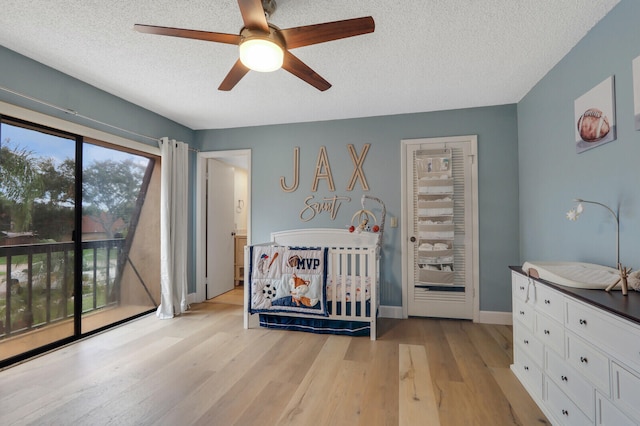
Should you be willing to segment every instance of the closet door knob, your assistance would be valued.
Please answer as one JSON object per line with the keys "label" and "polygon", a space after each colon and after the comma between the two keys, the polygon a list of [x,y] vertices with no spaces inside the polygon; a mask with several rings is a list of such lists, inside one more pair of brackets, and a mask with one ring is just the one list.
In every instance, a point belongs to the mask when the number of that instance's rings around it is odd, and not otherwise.
{"label": "closet door knob", "polygon": [[416,242],[416,239],[413,235],[410,239],[411,242]]}

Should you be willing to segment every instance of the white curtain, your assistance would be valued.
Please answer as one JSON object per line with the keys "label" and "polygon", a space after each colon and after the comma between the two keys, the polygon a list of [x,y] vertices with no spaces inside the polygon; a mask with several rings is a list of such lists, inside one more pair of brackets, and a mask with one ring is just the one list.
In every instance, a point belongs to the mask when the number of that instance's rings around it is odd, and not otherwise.
{"label": "white curtain", "polygon": [[161,138],[160,147],[162,158],[161,169],[161,301],[156,314],[160,319],[167,319],[187,311],[187,225],[188,203],[188,144],[165,138]]}

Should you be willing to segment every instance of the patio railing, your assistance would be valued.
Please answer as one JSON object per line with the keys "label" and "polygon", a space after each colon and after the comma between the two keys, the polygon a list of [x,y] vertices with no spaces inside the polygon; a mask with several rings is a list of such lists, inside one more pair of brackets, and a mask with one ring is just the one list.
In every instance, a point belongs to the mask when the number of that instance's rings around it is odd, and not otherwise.
{"label": "patio railing", "polygon": [[[74,317],[74,242],[6,246],[0,246],[0,339],[22,333]],[[86,241],[82,243],[82,312],[84,313],[119,304],[120,294],[118,274],[122,273],[123,268],[122,251],[125,239],[115,239]]]}

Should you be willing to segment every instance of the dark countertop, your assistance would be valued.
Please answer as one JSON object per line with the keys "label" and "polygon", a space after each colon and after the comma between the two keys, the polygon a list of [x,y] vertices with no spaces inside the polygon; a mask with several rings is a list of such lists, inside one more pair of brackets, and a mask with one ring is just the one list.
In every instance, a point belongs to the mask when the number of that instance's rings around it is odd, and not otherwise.
{"label": "dark countertop", "polygon": [[[627,296],[623,296],[620,290],[620,283],[616,288],[618,289],[607,292],[603,290],[585,289],[580,289],[559,285],[542,279],[532,278],[536,281],[577,299],[635,323],[640,324],[640,293],[630,288]],[[519,266],[509,266],[511,270],[526,276],[528,274]]]}

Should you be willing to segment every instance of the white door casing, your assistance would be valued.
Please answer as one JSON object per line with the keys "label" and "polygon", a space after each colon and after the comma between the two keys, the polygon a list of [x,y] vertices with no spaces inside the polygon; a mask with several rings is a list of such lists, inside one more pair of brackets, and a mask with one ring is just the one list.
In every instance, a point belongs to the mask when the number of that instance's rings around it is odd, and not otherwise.
{"label": "white door casing", "polygon": [[[204,301],[207,297],[206,293],[207,279],[206,273],[207,269],[207,260],[206,256],[207,248],[207,170],[208,160],[212,158],[218,159],[225,163],[239,167],[247,171],[246,196],[244,206],[246,210],[247,224],[246,222],[247,244],[251,242],[251,149],[246,149],[235,150],[213,151],[199,152],[197,156],[196,179],[196,245],[195,249],[196,271],[196,292],[189,295],[189,303],[198,303]],[[229,207],[233,211],[235,203]],[[230,264],[233,268],[233,259]],[[212,225],[216,225],[215,220]]]}

